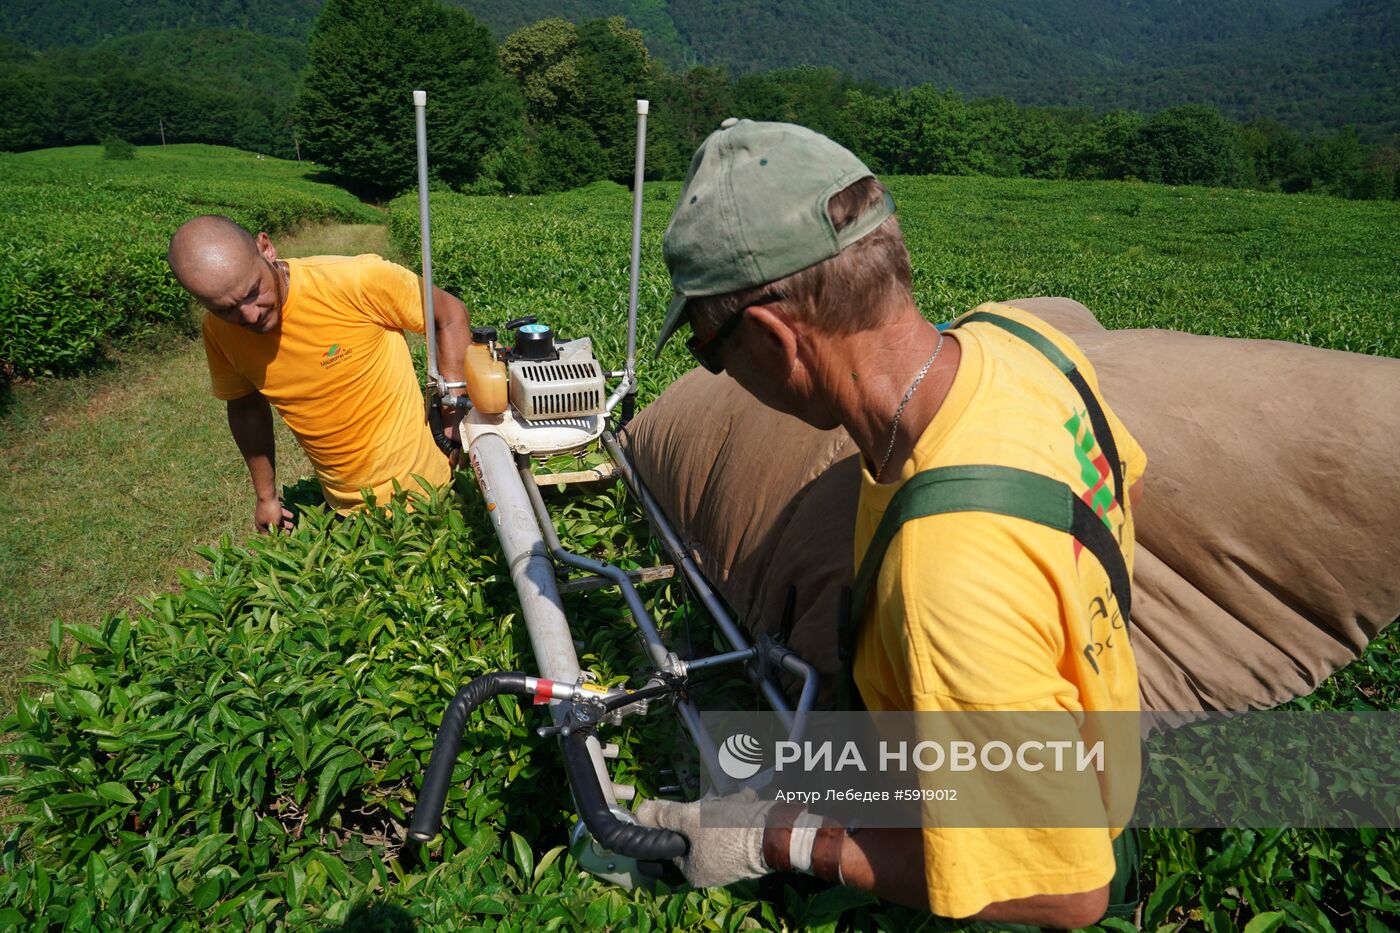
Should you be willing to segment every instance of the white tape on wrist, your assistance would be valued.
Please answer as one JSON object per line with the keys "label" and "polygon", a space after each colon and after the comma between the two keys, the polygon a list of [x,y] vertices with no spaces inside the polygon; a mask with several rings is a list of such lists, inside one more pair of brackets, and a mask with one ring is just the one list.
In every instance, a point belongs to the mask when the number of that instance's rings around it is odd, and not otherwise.
{"label": "white tape on wrist", "polygon": [[822,816],[805,811],[794,820],[789,842],[789,857],[792,870],[803,873],[811,873],[812,855],[817,833],[822,824]]}

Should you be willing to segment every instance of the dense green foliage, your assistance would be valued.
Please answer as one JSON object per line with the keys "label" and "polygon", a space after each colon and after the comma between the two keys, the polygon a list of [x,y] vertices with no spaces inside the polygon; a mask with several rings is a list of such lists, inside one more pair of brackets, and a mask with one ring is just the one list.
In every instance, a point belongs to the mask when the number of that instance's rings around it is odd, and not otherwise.
{"label": "dense green foliage", "polygon": [[1218,40],[1152,62],[1145,60],[1097,75],[1043,73],[990,88],[1024,103],[1136,109],[1149,112],[1186,102],[1210,104],[1236,120],[1271,118],[1303,131],[1334,130],[1348,123],[1357,126],[1368,141],[1395,143],[1400,126],[1400,8],[1388,0],[1343,0],[1310,18],[1249,36],[1225,29]]}
{"label": "dense green foliage", "polygon": [[[410,89],[429,89],[433,175],[455,190],[489,194],[563,190],[599,179],[625,181],[631,170],[633,100],[642,96],[656,101],[648,135],[652,177],[679,179],[698,143],[726,116],[787,120],[812,126],[854,149],[880,171],[1089,179],[1130,178],[1384,199],[1396,196],[1400,154],[1385,115],[1400,106],[1400,55],[1392,55],[1400,8],[1365,0],[1206,4],[1113,4],[1109,11],[1061,0],[1026,8],[1008,3],[942,6],[923,17],[898,5],[881,18],[855,7],[822,3],[743,12],[747,41],[724,46],[781,62],[800,52],[822,63],[753,74],[759,60],[674,69],[647,50],[657,42],[620,18],[542,19],[511,33],[497,50],[483,27],[437,0],[401,0],[396,6],[336,0],[321,8],[296,112],[290,99],[305,52],[296,42],[225,30],[182,29],[109,40],[92,50],[60,49],[38,54],[0,44],[0,89],[12,103],[0,117],[0,148],[19,149],[94,141],[113,135],[144,144],[161,139],[221,142],[287,157],[304,150],[357,190],[388,197],[413,183]],[[1299,135],[1301,94],[1289,92],[1287,110],[1242,104],[1250,81],[1314,80],[1298,63],[1325,54],[1350,64],[1346,82],[1321,82],[1339,93],[1325,131]],[[860,45],[862,36],[899,24],[887,41],[910,43],[956,70],[932,69],[935,80],[904,89],[910,78],[888,78],[893,88],[849,77],[872,74],[865,56],[844,57],[821,43]],[[1050,93],[1055,86],[1117,87],[1128,64],[1159,68],[1151,80],[1134,79],[1122,98],[1145,102],[1151,119],[1130,112],[1017,106],[1011,99],[1072,103],[1075,93]],[[671,46],[667,17],[690,15],[684,4],[624,4]],[[1164,76],[1169,69],[1216,69],[1208,89]],[[1255,115],[1278,112],[1296,126],[1258,117],[1242,127],[1228,124],[1220,112]],[[703,21],[721,32],[734,13],[724,6]],[[785,31],[782,44],[753,43],[766,30]],[[968,100],[968,91],[1001,90],[1011,96]],[[820,25],[853,18],[862,27],[833,31]],[[595,3],[582,2],[560,11],[581,18]],[[892,65],[908,59],[891,53],[870,59]],[[988,42],[1002,51],[969,55]],[[1219,66],[1247,77],[1222,79]],[[1283,45],[1259,40],[1277,30]],[[1090,95],[1099,107],[1116,98]]]}
{"label": "dense green foliage", "polygon": [[[1210,105],[1235,121],[1272,118],[1303,132],[1334,131],[1352,123],[1366,142],[1393,144],[1400,129],[1400,7],[1388,0],[1142,0],[1132,3],[1103,0],[951,0],[931,6],[914,0],[814,0],[737,4],[715,0],[534,0],[510,5],[477,0],[446,0],[473,13],[501,39],[532,22],[561,17],[578,24],[618,15],[641,31],[653,56],[673,70],[702,65],[740,76],[806,66],[832,67],[857,79],[900,89],[925,84],[975,97],[1000,95],[1024,105],[1155,111],[1190,103]],[[0,11],[0,35],[34,49],[88,43],[147,30],[217,26],[303,42],[321,4],[307,0],[272,11],[256,3],[219,6],[167,0],[137,8],[105,0],[77,5],[67,0],[43,0],[27,6],[12,4]],[[274,119],[273,135],[284,145],[287,135]],[[45,145],[96,141],[94,137],[41,143]],[[200,137],[199,141],[248,142]]]}
{"label": "dense green foliage", "polygon": [[130,160],[135,157],[136,149],[134,145],[125,140],[115,136],[109,136],[102,141],[104,159],[121,160]]}
{"label": "dense green foliage", "polygon": [[92,143],[112,132],[135,143],[188,142],[222,143],[292,158],[296,150],[290,118],[291,98],[306,55],[303,42],[230,29],[186,28],[144,34],[111,40],[90,49],[55,49],[36,54],[11,45],[0,50],[0,90],[7,104],[0,121],[0,148],[18,150]]}
{"label": "dense green foliage", "polygon": [[1358,198],[1395,198],[1400,156],[1391,148],[1363,146],[1353,129],[1308,139],[1267,120],[1235,128],[1213,109],[1194,105],[1166,109],[1147,120],[1134,113],[1113,112],[1096,119],[1088,111],[1018,107],[1001,97],[970,102],[956,92],[923,85],[905,91],[858,84],[835,69],[805,67],[731,79],[724,70],[699,66],[678,74],[647,58],[642,36],[616,20],[595,20],[580,27],[556,18],[521,29],[507,38],[500,51],[503,67],[514,79],[526,106],[526,136],[513,173],[498,175],[503,190],[539,192],[572,187],[600,178],[623,182],[630,178],[632,99],[643,94],[655,102],[648,128],[648,171],[652,178],[682,178],[695,148],[727,115],[789,121],[810,126],[849,146],[879,173],[1021,176],[1055,179],[1139,179],[1159,182],[1318,192]]}
{"label": "dense green foliage", "polygon": [[520,190],[557,190],[575,187],[600,178],[621,179],[632,172],[635,140],[635,101],[649,93],[648,56],[640,33],[626,28],[621,18],[591,21],[580,28],[562,19],[544,20],[511,35],[500,48],[502,67],[515,81],[524,100],[528,129],[525,162],[529,167]]}
{"label": "dense green foliage", "polygon": [[0,156],[0,189],[8,208],[0,218],[0,371],[11,367],[21,375],[72,372],[95,364],[109,340],[131,338],[158,324],[188,322],[188,297],[170,274],[164,258],[169,237],[180,223],[199,213],[224,213],[253,229],[283,230],[303,221],[374,219],[377,215],[340,189],[308,181],[303,167],[232,150],[190,145],[142,148],[131,161],[104,160],[102,147],[87,147]]}
{"label": "dense green foliage", "polygon": [[[1049,183],[1024,179],[897,177],[889,179],[912,255],[916,299],[928,316],[944,321],[984,300],[1034,294],[1070,295],[1092,307],[1109,327],[1156,326],[1236,337],[1277,338],[1370,354],[1400,356],[1400,333],[1393,325],[1393,296],[1400,286],[1400,205],[1388,202],[1351,202],[1312,196],[1294,198],[1250,191],[1097,182]],[[472,301],[474,320],[495,324],[530,313],[560,324],[561,332],[590,331],[602,357],[615,358],[623,348],[621,329],[595,323],[624,320],[628,275],[630,194],[621,186],[599,183],[577,191],[541,197],[475,198],[442,193],[432,195],[435,281]],[[647,187],[640,304],[657,328],[671,288],[660,258],[660,238],[679,187],[673,183]],[[405,255],[419,255],[417,200],[407,196],[390,204],[390,238]],[[660,361],[642,370],[644,401],[692,364],[683,346],[668,346]]]}
{"label": "dense green foliage", "polygon": [[242,0],[238,3],[211,4],[189,0],[144,0],[139,4],[85,0],[44,0],[30,4],[6,4],[0,17],[0,34],[32,48],[95,44],[110,39],[138,33],[188,27],[253,31],[265,36],[304,39],[323,0]]}
{"label": "dense green foliage", "polygon": [[661,76],[657,82],[663,100],[676,102],[682,127],[715,127],[709,119],[719,113],[741,113],[752,118],[787,120],[815,127],[852,149],[878,173],[1020,176],[1050,179],[1135,179],[1174,184],[1254,187],[1266,190],[1309,191],[1363,199],[1396,198],[1400,153],[1389,147],[1365,147],[1351,127],[1335,134],[1304,138],[1274,121],[1256,121],[1239,128],[1231,125],[1215,110],[1197,105],[1169,108],[1147,119],[1136,113],[1115,111],[1094,119],[1087,111],[1018,107],[999,97],[969,102],[956,93],[922,85],[903,92],[853,87],[836,72],[811,69],[742,78],[730,85],[708,73],[703,84],[693,80],[699,68],[680,78]]}
{"label": "dense green foliage", "polygon": [[518,102],[497,64],[496,47],[487,30],[468,15],[433,0],[327,0],[312,32],[304,81],[297,99],[298,116],[305,133],[307,153],[352,185],[382,194],[395,194],[415,180],[414,121],[410,91],[418,89],[429,91],[429,156],[433,173],[458,189],[481,179],[484,167],[513,134],[518,122]]}

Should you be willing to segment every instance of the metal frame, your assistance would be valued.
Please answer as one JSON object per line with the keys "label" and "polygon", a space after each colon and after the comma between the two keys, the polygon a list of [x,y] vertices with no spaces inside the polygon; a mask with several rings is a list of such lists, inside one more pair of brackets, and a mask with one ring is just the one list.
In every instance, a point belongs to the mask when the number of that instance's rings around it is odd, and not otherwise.
{"label": "metal frame", "polygon": [[[732,650],[709,658],[682,659],[667,646],[626,570],[564,549],[540,491],[528,457],[517,457],[501,435],[487,431],[471,438],[468,454],[519,599],[540,677],[496,672],[468,683],[447,710],[410,832],[413,838],[423,842],[435,836],[466,716],[486,697],[505,691],[534,697],[536,702],[549,704],[553,724],[540,730],[561,736],[574,800],[593,838],[594,871],[621,884],[637,880],[637,873],[617,865],[673,852],[680,836],[629,824],[632,816],[617,803],[635,797],[635,788],[612,782],[604,748],[595,735],[598,726],[648,711],[650,700],[667,696],[708,769],[724,791],[716,744],[684,688],[692,673],[743,663],[753,685],[783,720],[793,740],[799,740],[818,691],[816,670],[790,650],[765,636],[753,644],[737,624],[676,533],[610,429],[602,431],[601,443],[674,565]],[[635,624],[651,668],[644,685],[634,691],[590,688],[579,665],[573,633],[560,597],[561,564],[591,574],[588,586],[617,585]],[[629,415],[636,390],[636,322],[647,102],[639,99],[626,366],[606,406],[609,413],[623,400],[622,422]],[[419,183],[430,395],[456,385],[444,383],[436,361],[426,169],[425,92],[415,91]],[[804,684],[795,711],[771,674],[781,668]],[[598,848],[605,839],[613,850]]]}

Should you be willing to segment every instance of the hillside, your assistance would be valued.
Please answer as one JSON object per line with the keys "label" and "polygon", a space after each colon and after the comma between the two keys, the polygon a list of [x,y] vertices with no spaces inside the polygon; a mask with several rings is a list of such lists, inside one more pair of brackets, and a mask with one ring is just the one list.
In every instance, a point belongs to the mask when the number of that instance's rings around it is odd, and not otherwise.
{"label": "hillside", "polygon": [[1191,47],[1185,61],[1148,68],[1125,66],[1098,76],[1066,73],[1012,81],[992,89],[1024,104],[1083,105],[1099,109],[1123,108],[1152,111],[1178,103],[1188,94],[1193,102],[1208,104],[1237,119],[1272,117],[1297,128],[1311,130],[1355,124],[1367,138],[1393,141],[1400,132],[1400,5],[1384,0],[1344,0],[1296,25],[1280,25],[1249,38],[1223,36]]}
{"label": "hillside", "polygon": [[0,6],[0,35],[35,50],[72,45],[92,45],[113,38],[144,32],[178,28],[209,27],[239,29],[276,37],[305,38],[321,5],[321,0],[240,0],[230,3],[211,4],[190,0],[143,0],[138,4],[119,0],[41,0],[31,3],[7,3]]}
{"label": "hillside", "polygon": [[[837,68],[857,79],[896,88],[928,83],[973,97],[1002,95],[1023,104],[1155,110],[1181,103],[1208,103],[1238,121],[1269,115],[1304,130],[1335,129],[1352,122],[1369,141],[1388,140],[1400,129],[1400,3],[1387,0],[944,0],[935,5],[916,0],[532,0],[503,5],[495,0],[449,0],[487,23],[499,40],[525,24],[557,15],[577,22],[619,14],[643,32],[653,56],[678,70],[696,64],[720,66],[737,75],[810,64]],[[34,49],[97,43],[150,30],[199,27],[232,28],[304,42],[320,0],[299,0],[274,7],[263,0],[209,6],[190,0],[164,0],[135,6],[113,0],[39,0],[31,5],[9,4],[0,9],[0,36]]]}
{"label": "hillside", "polygon": [[243,148],[289,156],[296,150],[287,123],[293,93],[306,57],[305,40],[273,37],[230,28],[189,27],[126,35],[86,47],[55,48],[34,52],[12,44],[0,48],[0,96],[6,98],[7,111],[0,121],[0,148],[16,150],[88,143],[95,138],[91,127],[100,122],[122,137],[138,143],[174,142],[232,143]]}

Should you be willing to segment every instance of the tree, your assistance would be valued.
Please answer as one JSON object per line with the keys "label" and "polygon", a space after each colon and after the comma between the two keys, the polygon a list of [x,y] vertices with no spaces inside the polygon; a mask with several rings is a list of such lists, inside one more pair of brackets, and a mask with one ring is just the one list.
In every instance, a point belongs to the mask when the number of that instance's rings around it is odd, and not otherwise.
{"label": "tree", "polygon": [[1144,123],[1142,115],[1133,111],[1113,111],[1082,127],[1072,140],[1066,168],[1067,176],[1074,179],[1121,179],[1127,176],[1126,153]]}
{"label": "tree", "polygon": [[640,32],[628,28],[621,16],[589,21],[580,27],[561,19],[544,20],[518,30],[505,40],[500,52],[501,67],[516,83],[525,102],[529,137],[537,163],[531,173],[536,190],[567,188],[602,178],[626,183],[632,175],[636,113],[634,100],[647,96],[651,86],[649,57]]}
{"label": "tree", "polygon": [[996,169],[995,160],[967,103],[953,90],[941,92],[930,85],[922,85],[907,91],[898,91],[886,96],[876,96],[857,91],[851,92],[844,113],[852,150],[878,173],[963,175],[990,173]]}
{"label": "tree", "polygon": [[7,64],[0,64],[0,97],[6,101],[5,107],[0,110],[0,150],[24,150],[43,146],[47,137],[45,105],[46,91],[43,81],[29,71]]}
{"label": "tree", "polygon": [[1376,196],[1362,191],[1362,182],[1367,166],[1368,154],[1360,142],[1354,126],[1347,126],[1334,135],[1312,139],[1306,148],[1313,191],[1344,197]]}
{"label": "tree", "polygon": [[502,70],[515,81],[523,98],[526,116],[534,124],[548,123],[561,117],[576,115],[577,103],[582,94],[579,72],[578,32],[574,24],[564,19],[554,18],[540,21],[512,33],[501,45],[499,56]]}
{"label": "tree", "polygon": [[579,116],[593,131],[603,151],[602,176],[624,184],[631,179],[634,167],[636,119],[636,100],[645,96],[648,85],[648,55],[641,32],[626,27],[624,19],[620,16],[589,21],[579,28],[580,78],[583,90]]}
{"label": "tree", "polygon": [[1128,172],[1143,180],[1175,185],[1231,186],[1238,183],[1244,171],[1237,130],[1212,108],[1196,104],[1162,110],[1144,124],[1130,144],[1125,162]]}
{"label": "tree", "polygon": [[1268,119],[1257,119],[1241,127],[1239,131],[1240,145],[1250,183],[1264,190],[1298,191],[1307,189],[1310,183],[1302,142],[1297,133],[1276,120]]}
{"label": "tree", "polygon": [[447,8],[435,0],[327,0],[312,32],[304,81],[297,103],[304,153],[356,187],[387,196],[412,186],[416,173],[412,90],[428,90],[429,163],[434,176],[457,188],[478,182],[484,164],[493,152],[510,145],[520,126],[520,99],[498,67],[496,47],[486,28],[463,11]]}
{"label": "tree", "polygon": [[732,93],[735,116],[764,121],[789,121],[788,96],[783,86],[769,75],[743,75],[735,80]]}

